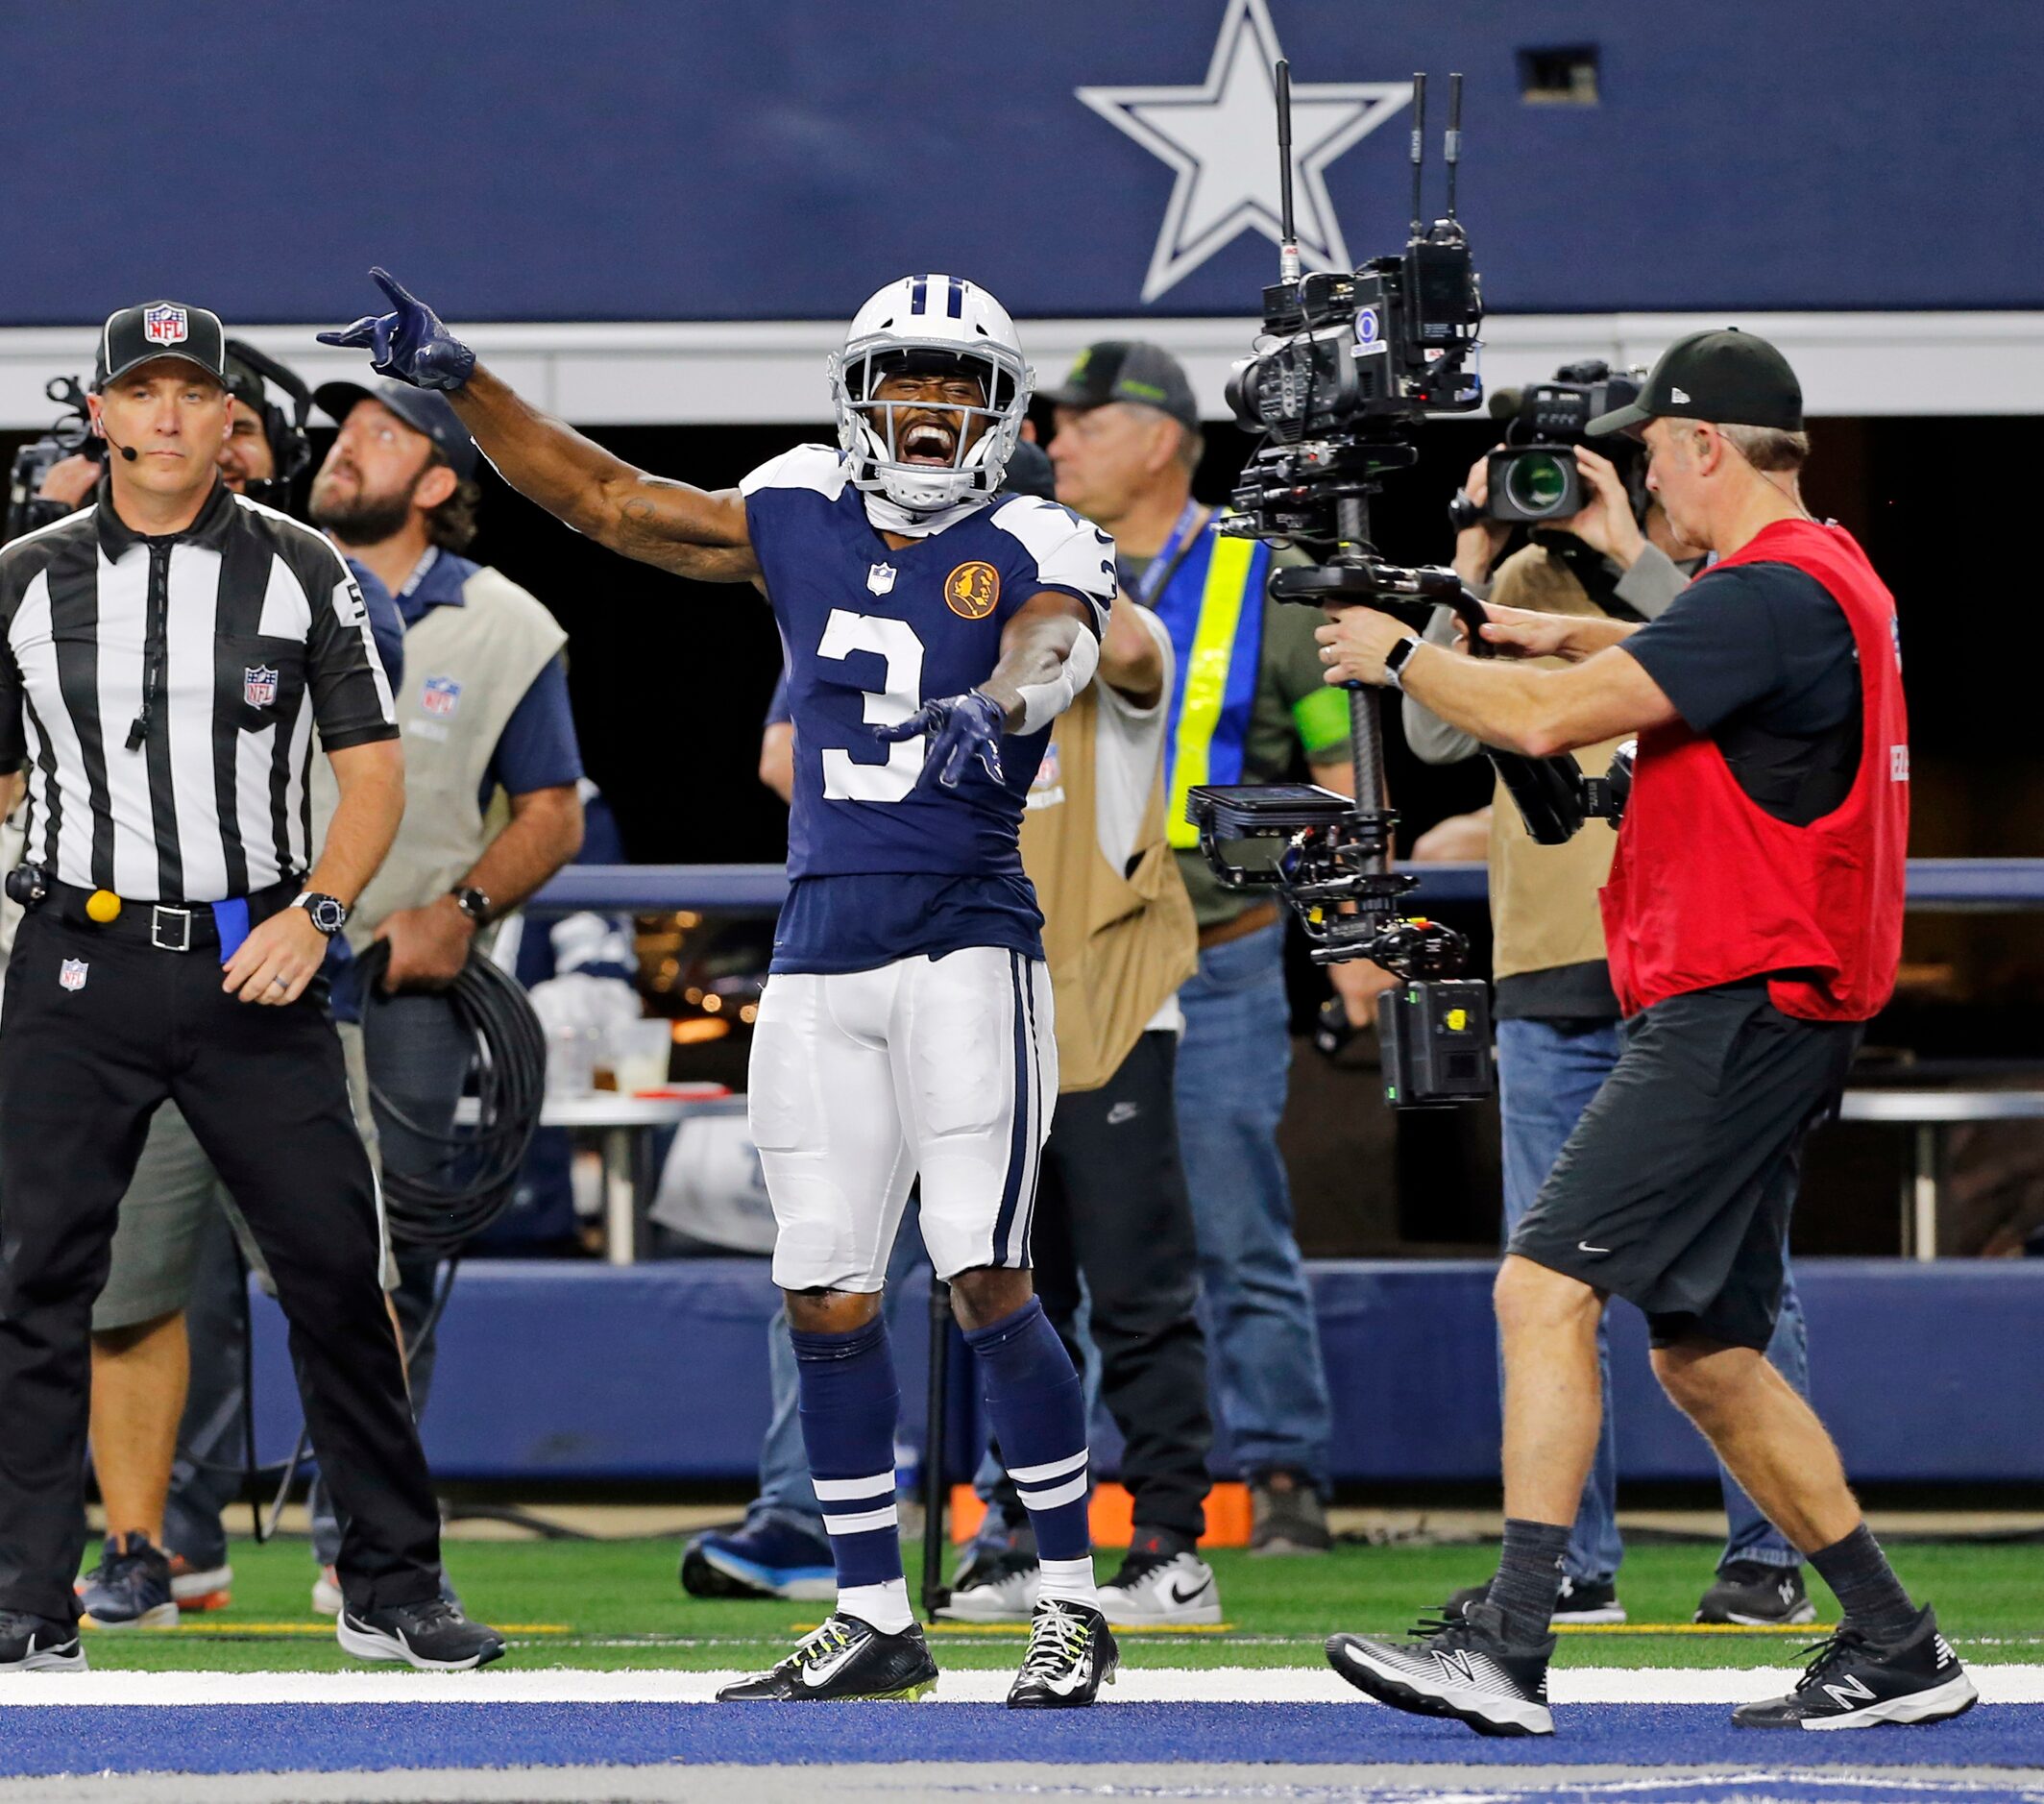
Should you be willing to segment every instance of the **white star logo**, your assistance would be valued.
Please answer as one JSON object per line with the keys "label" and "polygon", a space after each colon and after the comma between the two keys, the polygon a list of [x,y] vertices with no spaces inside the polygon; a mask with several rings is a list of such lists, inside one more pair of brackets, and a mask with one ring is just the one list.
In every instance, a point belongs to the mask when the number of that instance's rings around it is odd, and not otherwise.
{"label": "white star logo", "polygon": [[[1266,0],[1229,0],[1204,86],[1092,86],[1074,90],[1083,103],[1176,169],[1175,186],[1142,288],[1143,303],[1155,301],[1250,227],[1278,244],[1281,241],[1274,64],[1282,55]],[[1303,262],[1322,269],[1353,268],[1323,177],[1326,165],[1410,103],[1409,83],[1293,84],[1293,161],[1296,225]]]}

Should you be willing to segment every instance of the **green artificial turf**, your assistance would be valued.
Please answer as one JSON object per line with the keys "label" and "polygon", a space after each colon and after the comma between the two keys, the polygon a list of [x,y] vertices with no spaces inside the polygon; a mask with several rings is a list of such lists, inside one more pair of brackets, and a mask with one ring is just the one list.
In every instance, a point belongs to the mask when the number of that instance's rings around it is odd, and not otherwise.
{"label": "green artificial turf", "polygon": [[[680,1544],[672,1540],[449,1542],[448,1567],[473,1616],[506,1627],[513,1646],[504,1664],[527,1667],[718,1669],[765,1667],[823,1612],[814,1603],[703,1601],[684,1596],[675,1579]],[[1318,1666],[1328,1631],[1399,1632],[1437,1609],[1449,1591],[1488,1576],[1494,1556],[1482,1547],[1341,1547],[1326,1557],[1256,1559],[1232,1551],[1212,1554],[1229,1623],[1221,1632],[1121,1637],[1130,1667]],[[311,1561],[303,1539],[233,1544],[233,1605],[168,1631],[87,1632],[87,1651],[95,1669],[161,1670],[322,1670],[354,1667],[308,1607]],[[2044,1663],[2044,1548],[2016,1545],[1906,1544],[1892,1550],[1904,1583],[1937,1606],[1941,1626],[1967,1659]],[[1562,1636],[1559,1664],[1641,1667],[1789,1666],[1820,1630],[1690,1635],[1575,1631]],[[1687,1623],[1709,1578],[1716,1549],[1700,1546],[1643,1545],[1630,1550],[1618,1586],[1633,1623]],[[1020,1634],[938,1632],[939,1660],[952,1667],[1011,1667],[1019,1657]],[[1835,1617],[1829,1594],[1818,1590],[1822,1621]],[[1110,1573],[1118,1556],[1102,1553],[1102,1576]],[[907,1548],[909,1571],[918,1571],[919,1548]],[[312,1633],[276,1633],[279,1623]]]}

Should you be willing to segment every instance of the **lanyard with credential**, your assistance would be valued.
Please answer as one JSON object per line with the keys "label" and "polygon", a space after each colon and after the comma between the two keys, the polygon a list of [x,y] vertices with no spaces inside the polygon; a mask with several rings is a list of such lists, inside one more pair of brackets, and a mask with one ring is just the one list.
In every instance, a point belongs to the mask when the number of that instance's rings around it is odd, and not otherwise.
{"label": "lanyard with credential", "polygon": [[1133,582],[1123,584],[1142,605],[1153,608],[1205,520],[1205,510],[1196,501],[1188,498],[1164,544]]}

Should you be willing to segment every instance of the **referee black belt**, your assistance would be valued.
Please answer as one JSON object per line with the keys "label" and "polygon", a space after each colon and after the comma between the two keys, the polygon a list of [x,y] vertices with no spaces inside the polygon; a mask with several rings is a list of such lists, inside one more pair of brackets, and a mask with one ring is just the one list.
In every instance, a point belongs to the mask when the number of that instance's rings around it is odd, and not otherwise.
{"label": "referee black belt", "polygon": [[[66,922],[93,933],[171,952],[217,951],[223,942],[214,903],[173,905],[122,899],[118,914],[110,921],[95,920],[86,911],[90,897],[104,892],[46,878],[46,894],[36,906],[37,911],[53,907]],[[288,879],[239,898],[227,899],[247,903],[247,922],[242,934],[289,906],[302,887],[297,879]]]}

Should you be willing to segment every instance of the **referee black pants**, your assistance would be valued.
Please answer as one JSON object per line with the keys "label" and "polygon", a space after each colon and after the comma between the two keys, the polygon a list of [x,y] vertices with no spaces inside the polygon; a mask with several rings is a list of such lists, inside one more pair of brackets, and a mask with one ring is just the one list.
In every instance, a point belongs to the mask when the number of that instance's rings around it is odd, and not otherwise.
{"label": "referee black pants", "polygon": [[89,1414],[89,1312],[110,1270],[110,1241],[155,1108],[173,1099],[245,1215],[279,1285],[308,1425],[344,1521],[339,1577],[352,1612],[422,1601],[439,1590],[438,1516],[382,1295],[374,1180],[352,1116],[339,1040],[322,1004],[305,998],[285,1008],[244,1003],[225,993],[216,947],[181,954],[153,947],[139,935],[71,923],[48,907],[24,918],[6,975],[0,1025],[0,1608],[67,1621],[78,1615],[73,1584],[85,1543],[84,1472]]}

